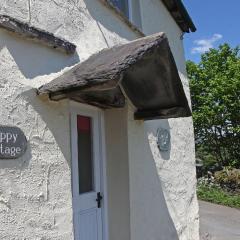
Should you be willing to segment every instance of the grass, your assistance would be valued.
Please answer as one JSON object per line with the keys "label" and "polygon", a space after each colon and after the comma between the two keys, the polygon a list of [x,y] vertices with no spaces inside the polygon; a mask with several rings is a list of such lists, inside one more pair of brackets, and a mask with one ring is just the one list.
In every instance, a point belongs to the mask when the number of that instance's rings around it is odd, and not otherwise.
{"label": "grass", "polygon": [[236,208],[240,208],[240,195],[238,194],[232,194],[225,191],[219,188],[213,186],[199,185],[198,184],[197,191],[198,199],[214,203],[227,206]]}

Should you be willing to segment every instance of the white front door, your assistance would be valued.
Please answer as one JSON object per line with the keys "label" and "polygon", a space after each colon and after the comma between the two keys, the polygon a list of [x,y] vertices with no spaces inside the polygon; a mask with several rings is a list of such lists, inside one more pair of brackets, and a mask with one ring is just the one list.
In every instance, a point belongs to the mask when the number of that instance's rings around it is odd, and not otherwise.
{"label": "white front door", "polygon": [[72,176],[73,192],[74,228],[75,240],[103,240],[103,219],[102,215],[103,213],[102,209],[103,199],[103,186],[101,186],[102,178],[101,169],[102,165],[101,148],[101,135],[100,112],[98,109],[90,108],[80,105],[80,107],[73,110],[71,114],[71,131],[72,135],[71,139],[72,151]]}

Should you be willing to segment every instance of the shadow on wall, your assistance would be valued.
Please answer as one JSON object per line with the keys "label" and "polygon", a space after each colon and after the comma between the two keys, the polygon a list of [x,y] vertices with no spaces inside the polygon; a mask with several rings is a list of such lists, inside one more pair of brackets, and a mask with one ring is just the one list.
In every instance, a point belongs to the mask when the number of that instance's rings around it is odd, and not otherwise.
{"label": "shadow on wall", "polygon": [[[67,105],[66,103],[43,102],[37,97],[35,89],[31,89],[22,93],[22,95],[28,104],[32,106],[42,119],[44,123],[44,131],[48,131],[51,135],[52,134],[60,150],[67,162],[69,166],[71,166],[70,151],[70,138],[69,121],[68,114],[68,110],[64,104]],[[35,144],[35,140],[38,144],[38,155],[40,161],[42,160],[46,161],[47,160],[40,157],[44,152],[44,154],[50,149],[53,144],[52,140],[47,133],[43,134],[43,131],[40,133],[44,135],[43,139],[38,136],[34,136],[27,139],[28,143],[26,151],[23,156],[17,159],[9,160],[1,160],[1,169],[7,168],[11,169],[15,168],[16,169],[22,170],[28,167],[32,158],[33,158],[31,145]],[[59,157],[59,154],[56,155],[55,152],[52,155],[49,150],[49,155],[47,161],[51,162],[51,158],[54,158],[53,161],[58,160],[55,158]],[[34,130],[40,131],[40,128]],[[54,151],[57,151],[55,148]]]}
{"label": "shadow on wall", "polygon": [[[44,153],[51,148],[55,142],[60,149],[52,149],[52,155],[49,150],[48,162],[56,162],[58,157],[63,158],[59,154],[59,152],[62,153],[69,166],[71,166],[70,139],[70,131],[69,126],[70,128],[69,117],[68,104],[65,100],[60,102],[42,101],[36,94],[36,89],[31,89],[22,93],[22,94],[27,102],[31,105],[41,118],[41,120],[44,124],[43,128],[44,128],[45,133],[41,139],[37,139],[39,142],[39,146],[43,148],[41,150],[39,147],[38,151]],[[41,132],[41,129],[37,130]]]}
{"label": "shadow on wall", "polygon": [[38,76],[43,75],[47,75],[52,73],[56,73],[60,71],[66,67],[69,67],[79,62],[80,61],[79,57],[76,52],[74,55],[68,55],[59,51],[35,42],[25,39],[14,34],[8,32],[4,30],[0,30],[1,37],[0,40],[0,49],[5,46],[6,46],[9,51],[14,59],[20,70],[25,77],[26,78],[31,79]]}
{"label": "shadow on wall", "polygon": [[159,185],[158,189],[158,193],[156,195],[156,199],[154,200],[158,202],[158,209],[155,209],[156,213],[157,214],[158,214],[160,220],[158,224],[159,224],[159,230],[158,228],[159,236],[159,240],[179,240],[178,234],[173,221],[170,215],[167,204],[166,205],[166,200],[164,196],[162,186],[162,182],[157,171],[157,170],[154,160],[153,163],[153,173],[152,178],[155,178],[155,181],[158,181],[158,185]]}
{"label": "shadow on wall", "polygon": [[[154,159],[153,154],[154,154],[151,150],[150,148],[149,148],[151,156],[152,156],[150,165],[152,168],[152,177],[158,189],[158,193],[156,193],[156,197],[155,201],[161,204],[159,206],[156,210],[159,215],[159,219],[161,219],[161,224],[159,224],[159,231],[162,232],[161,237],[160,235],[159,240],[179,240],[179,238],[173,221],[170,215],[166,201],[166,200],[163,193],[162,184],[163,184],[158,172],[158,167]],[[169,151],[159,151],[160,154],[163,161],[169,161],[170,157],[171,147],[171,140],[170,142]],[[169,120],[162,120],[161,123],[161,128],[168,130],[170,133],[170,127],[168,121]],[[157,144],[157,142],[155,139],[155,144]],[[157,147],[154,149],[158,149]]]}
{"label": "shadow on wall", "polygon": [[[158,169],[159,167],[154,159],[154,157],[155,153],[153,153],[151,147],[150,149],[150,145],[148,149],[152,152],[147,153],[151,156],[151,162],[149,162],[149,167],[153,168],[152,169],[152,181],[154,181],[154,184],[158,192],[156,192],[156,197],[154,200],[158,204],[158,208],[154,210],[157,212],[157,213],[161,222],[159,225],[159,232],[161,232],[161,237],[160,235],[159,240],[179,240],[178,234],[173,221],[171,217],[169,212],[167,203],[163,193],[163,183],[159,174]],[[163,160],[164,161],[169,161],[170,159],[171,147],[171,142],[170,140],[169,150],[165,151],[160,151],[158,152]],[[170,127],[168,121],[169,120],[161,120],[161,124],[160,127],[169,131],[170,133]],[[154,143],[152,142],[151,144],[155,144],[155,151],[158,151],[156,135],[155,131],[154,133],[150,133],[155,135],[155,139]]]}
{"label": "shadow on wall", "polygon": [[[100,26],[101,25],[112,33],[115,33],[122,38],[129,40],[133,40],[136,39],[136,33],[132,33],[134,32],[124,23],[119,19],[115,17],[115,13],[113,12],[111,13],[112,10],[103,5],[104,4],[100,1],[84,0],[87,9],[92,17],[96,22],[104,38],[105,38],[103,30]],[[131,35],[132,35],[131,39],[129,39]],[[103,13],[102,9],[103,10],[105,11]],[[126,30],[129,28],[129,31]],[[100,6],[95,6],[98,5]]]}
{"label": "shadow on wall", "polygon": [[[138,135],[135,139],[132,151],[134,155],[134,159],[130,159],[132,167],[131,168],[130,178],[133,183],[134,189],[132,189],[132,200],[134,208],[132,215],[134,216],[135,239],[139,239],[175,240],[179,240],[177,231],[169,211],[168,206],[163,191],[163,182],[159,175],[159,167],[153,157],[156,153],[153,153],[149,145],[149,140],[147,135],[149,135],[148,129],[143,130],[142,123],[136,129]],[[162,154],[163,161],[169,161],[170,157],[170,150]],[[155,137],[150,141],[150,145],[154,142],[156,143],[156,133],[155,130],[149,133]],[[169,129],[168,121],[166,119],[160,126],[164,128]]]}

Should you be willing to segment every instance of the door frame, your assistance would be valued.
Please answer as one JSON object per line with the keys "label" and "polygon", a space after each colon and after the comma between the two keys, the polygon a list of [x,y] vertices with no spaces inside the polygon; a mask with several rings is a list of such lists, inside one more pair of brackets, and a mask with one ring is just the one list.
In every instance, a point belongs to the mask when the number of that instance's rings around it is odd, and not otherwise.
{"label": "door frame", "polygon": [[[108,207],[107,190],[107,168],[106,153],[105,130],[105,123],[104,112],[102,109],[89,105],[80,103],[73,101],[69,101],[70,117],[70,135],[71,157],[71,177],[72,199],[72,206],[73,212],[75,211],[73,190],[73,179],[74,181],[72,168],[73,164],[72,165],[73,157],[73,143],[72,145],[73,137],[73,131],[77,130],[73,128],[72,123],[74,114],[80,114],[85,111],[90,111],[94,112],[98,114],[99,122],[99,146],[100,158],[99,156],[100,162],[100,189],[103,195],[102,208],[102,225],[103,240],[109,240],[108,215],[108,210],[107,205]],[[74,235],[75,233],[75,223],[73,218],[73,227]],[[75,235],[74,236],[75,239]]]}

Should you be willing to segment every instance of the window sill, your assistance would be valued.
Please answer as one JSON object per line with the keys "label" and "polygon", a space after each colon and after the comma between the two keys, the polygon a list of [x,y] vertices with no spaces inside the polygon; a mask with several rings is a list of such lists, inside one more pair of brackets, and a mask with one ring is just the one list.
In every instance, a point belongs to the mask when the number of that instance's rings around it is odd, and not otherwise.
{"label": "window sill", "polygon": [[115,14],[129,27],[135,32],[141,36],[139,37],[144,37],[145,35],[140,29],[131,22],[129,20],[121,11],[117,8],[108,0],[100,0],[105,6],[113,11],[114,11]]}

